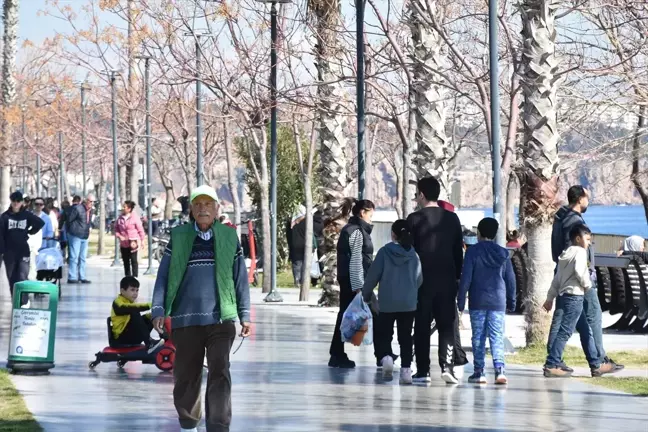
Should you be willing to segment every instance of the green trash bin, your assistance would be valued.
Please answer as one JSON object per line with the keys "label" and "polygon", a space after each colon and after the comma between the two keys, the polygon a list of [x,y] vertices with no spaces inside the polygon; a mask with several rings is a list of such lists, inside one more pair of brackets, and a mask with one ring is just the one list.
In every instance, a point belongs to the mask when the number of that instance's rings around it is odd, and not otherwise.
{"label": "green trash bin", "polygon": [[24,281],[15,284],[12,303],[12,315],[7,368],[14,372],[27,371],[44,372],[54,367],[54,353],[59,289],[57,285],[48,282],[32,281]]}

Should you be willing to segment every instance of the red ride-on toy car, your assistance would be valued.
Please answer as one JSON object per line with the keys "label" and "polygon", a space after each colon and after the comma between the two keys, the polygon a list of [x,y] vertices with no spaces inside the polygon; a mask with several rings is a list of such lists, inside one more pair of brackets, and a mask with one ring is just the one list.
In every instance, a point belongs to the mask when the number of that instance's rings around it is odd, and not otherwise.
{"label": "red ride-on toy car", "polygon": [[96,354],[96,360],[89,362],[88,366],[92,371],[99,363],[116,362],[119,368],[123,368],[127,362],[140,361],[144,364],[155,364],[157,368],[163,371],[170,371],[174,368],[175,354],[175,347],[172,342],[171,331],[170,318],[165,319],[165,332],[167,336],[164,343],[149,355],[147,347],[143,344],[135,345],[121,345],[117,344],[113,336],[111,319],[107,318],[107,323],[109,346]]}

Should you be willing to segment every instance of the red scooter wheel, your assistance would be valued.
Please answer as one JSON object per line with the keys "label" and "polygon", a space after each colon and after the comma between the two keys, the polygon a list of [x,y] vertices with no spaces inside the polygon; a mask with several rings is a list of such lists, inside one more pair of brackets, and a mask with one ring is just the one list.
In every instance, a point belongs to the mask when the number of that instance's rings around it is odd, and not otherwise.
{"label": "red scooter wheel", "polygon": [[175,354],[176,352],[174,347],[165,346],[157,353],[155,363],[158,368],[163,371],[170,371],[173,369],[175,360]]}

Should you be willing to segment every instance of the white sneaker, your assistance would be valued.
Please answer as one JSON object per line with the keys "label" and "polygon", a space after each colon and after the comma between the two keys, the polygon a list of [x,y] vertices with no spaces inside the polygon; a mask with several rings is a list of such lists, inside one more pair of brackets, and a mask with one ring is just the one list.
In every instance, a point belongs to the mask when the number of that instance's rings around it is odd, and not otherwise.
{"label": "white sneaker", "polygon": [[393,374],[394,364],[393,358],[389,355],[388,355],[384,357],[381,361],[383,368],[382,367],[383,377],[385,379],[391,379]]}
{"label": "white sneaker", "polygon": [[454,374],[457,379],[457,380],[461,381],[463,379],[464,375],[464,367],[462,364],[461,366],[455,365],[454,368]]}
{"label": "white sneaker", "polygon": [[181,432],[198,432],[198,429],[197,428],[187,429],[181,428]]}
{"label": "white sneaker", "polygon": [[412,384],[413,380],[412,379],[412,375],[411,368],[401,368],[400,373],[400,383],[403,384]]}
{"label": "white sneaker", "polygon": [[459,381],[454,374],[453,367],[450,365],[446,365],[446,366],[442,368],[442,372],[441,376],[444,381],[449,384],[457,384],[460,382]]}

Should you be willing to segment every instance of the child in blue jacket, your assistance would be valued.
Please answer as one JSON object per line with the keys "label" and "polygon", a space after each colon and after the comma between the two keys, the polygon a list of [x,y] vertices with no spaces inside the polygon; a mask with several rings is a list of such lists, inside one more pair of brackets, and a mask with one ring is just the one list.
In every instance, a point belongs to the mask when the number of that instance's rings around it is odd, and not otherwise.
{"label": "child in blue jacket", "polygon": [[494,243],[499,225],[494,218],[483,218],[478,225],[478,243],[466,251],[458,296],[458,310],[463,313],[467,293],[469,293],[469,308],[472,331],[472,344],[474,359],[474,374],[469,377],[469,382],[483,384],[487,382],[484,372],[485,362],[485,342],[488,334],[496,375],[495,384],[506,384],[504,350],[504,327],[506,310],[515,310],[516,294],[515,277],[508,250]]}

